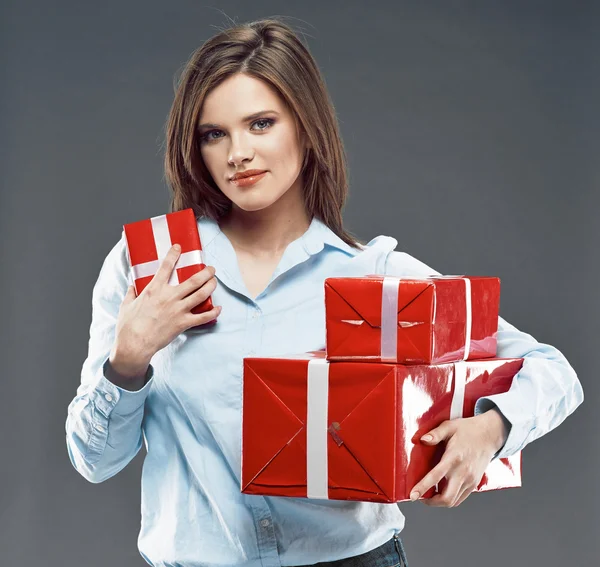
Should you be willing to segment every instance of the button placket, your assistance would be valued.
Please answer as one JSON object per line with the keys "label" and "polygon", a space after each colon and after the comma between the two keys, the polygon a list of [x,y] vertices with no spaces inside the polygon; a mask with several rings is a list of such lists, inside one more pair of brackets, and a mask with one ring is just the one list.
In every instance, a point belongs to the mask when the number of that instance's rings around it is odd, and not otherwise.
{"label": "button placket", "polygon": [[260,346],[262,338],[262,318],[261,320],[262,310],[256,303],[249,304],[250,313],[248,319],[246,338],[246,352],[245,356],[252,357],[256,355]]}
{"label": "button placket", "polygon": [[270,511],[263,496],[253,496],[253,499],[249,503],[253,513],[257,527],[257,542],[261,563],[266,567],[281,567],[277,543],[275,536],[274,526]]}

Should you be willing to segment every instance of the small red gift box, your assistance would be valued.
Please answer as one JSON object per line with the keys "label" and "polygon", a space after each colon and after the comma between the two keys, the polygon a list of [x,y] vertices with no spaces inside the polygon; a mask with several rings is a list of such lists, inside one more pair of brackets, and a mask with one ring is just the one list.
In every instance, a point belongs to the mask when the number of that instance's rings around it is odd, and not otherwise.
{"label": "small red gift box", "polygon": [[[144,288],[149,284],[164,258],[174,244],[181,244],[181,251],[168,283],[172,285],[178,285],[206,267],[202,258],[202,249],[196,219],[192,208],[182,210],[123,225],[126,239],[128,257],[137,296],[141,294]],[[191,309],[191,313],[198,314],[208,311],[213,308],[212,300],[209,296],[206,300]]]}
{"label": "small red gift box", "polygon": [[432,364],[495,357],[497,347],[497,333],[500,293],[500,280],[496,277],[434,276],[423,279],[370,275],[363,277],[338,277],[325,279],[326,344],[328,360],[353,360],[394,362],[408,364]]}
{"label": "small red gift box", "polygon": [[[391,503],[408,500],[410,491],[439,461],[443,452],[443,446],[428,446],[420,442],[420,437],[447,419],[472,416],[477,399],[483,396],[507,391],[522,365],[522,359],[493,359],[434,365],[403,365],[386,363],[328,362],[323,351],[292,356],[244,359],[242,421],[242,454],[241,491],[248,494],[367,501]],[[479,492],[495,489],[521,486],[521,452],[508,458],[496,459],[490,463],[477,488]],[[421,497],[429,498],[437,492],[432,488]]]}

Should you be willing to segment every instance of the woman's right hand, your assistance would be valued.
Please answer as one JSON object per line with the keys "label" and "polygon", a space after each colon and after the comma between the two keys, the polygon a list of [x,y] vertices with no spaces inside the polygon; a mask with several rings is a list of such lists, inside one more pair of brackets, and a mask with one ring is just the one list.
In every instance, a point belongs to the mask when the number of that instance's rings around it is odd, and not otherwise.
{"label": "woman's right hand", "polygon": [[115,333],[115,341],[110,361],[119,358],[121,362],[121,367],[138,368],[146,368],[153,355],[173,341],[180,333],[194,326],[204,324],[216,318],[221,311],[221,306],[215,306],[212,310],[198,314],[191,313],[191,309],[203,302],[212,294],[216,287],[215,268],[208,265],[202,270],[178,285],[174,286],[168,283],[180,253],[172,246],[151,281],[136,299],[134,286],[130,286],[119,310]]}

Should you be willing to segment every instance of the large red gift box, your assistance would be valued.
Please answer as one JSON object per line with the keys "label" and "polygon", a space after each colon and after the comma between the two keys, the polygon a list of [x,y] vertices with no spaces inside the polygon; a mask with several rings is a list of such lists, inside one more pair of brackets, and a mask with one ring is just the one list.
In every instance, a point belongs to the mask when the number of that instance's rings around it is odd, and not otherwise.
{"label": "large red gift box", "polygon": [[498,277],[434,276],[420,279],[372,275],[361,277],[338,277],[325,279],[326,345],[327,359],[395,362],[407,364],[432,364],[495,357],[497,347],[497,334],[500,292],[500,281]]}
{"label": "large red gift box", "polygon": [[[202,248],[196,218],[192,208],[182,210],[123,225],[126,239],[128,257],[137,296],[141,294],[144,288],[149,284],[164,258],[174,244],[181,244],[181,251],[179,257],[168,283],[172,285],[178,285],[206,267],[202,257]],[[211,310],[213,306],[210,296],[206,300],[191,309],[191,313],[198,314]]]}
{"label": "large red gift box", "polygon": [[[241,492],[251,494],[311,498],[368,501],[389,503],[409,500],[410,491],[440,460],[444,446],[427,446],[419,441],[420,437],[447,419],[473,416],[476,400],[483,396],[507,391],[522,365],[522,359],[492,359],[433,365],[404,365],[388,363],[328,362],[323,351],[285,357],[245,358],[243,378]],[[476,489],[480,491],[521,486],[521,452],[507,458],[493,459]],[[429,498],[437,492],[433,487],[421,497]]]}

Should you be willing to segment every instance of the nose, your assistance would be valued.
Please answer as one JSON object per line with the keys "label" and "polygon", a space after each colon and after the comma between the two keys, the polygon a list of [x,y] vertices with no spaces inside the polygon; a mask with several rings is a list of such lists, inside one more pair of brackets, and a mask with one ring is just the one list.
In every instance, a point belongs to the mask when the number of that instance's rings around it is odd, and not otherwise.
{"label": "nose", "polygon": [[251,161],[253,158],[254,152],[243,136],[234,137],[233,134],[231,138],[232,142],[228,159],[228,163],[231,165],[237,166],[245,161]]}

